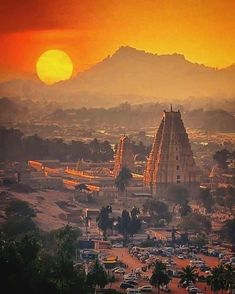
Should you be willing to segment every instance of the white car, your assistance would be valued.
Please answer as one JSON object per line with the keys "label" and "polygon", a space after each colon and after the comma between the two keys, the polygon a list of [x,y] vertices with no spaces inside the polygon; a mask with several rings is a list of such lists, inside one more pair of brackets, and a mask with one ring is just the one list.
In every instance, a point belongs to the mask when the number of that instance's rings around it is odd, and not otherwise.
{"label": "white car", "polygon": [[152,292],[152,286],[150,285],[145,285],[138,288],[138,289],[142,291],[140,292]]}
{"label": "white car", "polygon": [[122,268],[118,268],[120,269],[116,269],[114,272],[114,273],[121,274],[125,274],[125,270]]}
{"label": "white car", "polygon": [[123,248],[123,245],[120,243],[115,243],[111,246],[114,248]]}
{"label": "white car", "polygon": [[124,279],[130,279],[136,281],[138,280],[137,276],[134,274],[126,274],[125,276],[124,274]]}
{"label": "white car", "polygon": [[141,290],[133,288],[127,288],[126,293],[129,294],[141,294]]}

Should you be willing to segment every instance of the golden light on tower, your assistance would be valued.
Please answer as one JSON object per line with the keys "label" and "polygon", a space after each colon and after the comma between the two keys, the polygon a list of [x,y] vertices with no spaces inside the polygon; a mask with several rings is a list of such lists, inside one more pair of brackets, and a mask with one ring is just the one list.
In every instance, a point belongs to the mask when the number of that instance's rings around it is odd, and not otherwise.
{"label": "golden light on tower", "polygon": [[63,80],[67,80],[71,78],[73,71],[73,64],[71,59],[67,53],[61,50],[55,49],[51,50],[48,50],[43,53],[39,58],[37,61],[36,66],[36,71],[38,76],[41,81],[49,85],[50,85]]}

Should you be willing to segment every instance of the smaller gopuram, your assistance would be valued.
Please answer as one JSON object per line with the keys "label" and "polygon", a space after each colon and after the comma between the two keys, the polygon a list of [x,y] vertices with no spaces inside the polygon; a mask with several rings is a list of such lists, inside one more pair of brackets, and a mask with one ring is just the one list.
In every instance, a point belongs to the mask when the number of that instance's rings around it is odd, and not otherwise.
{"label": "smaller gopuram", "polygon": [[131,143],[129,138],[125,135],[124,135],[120,137],[120,139],[119,143],[117,147],[117,151],[115,155],[115,161],[114,170],[113,172],[115,177],[119,174],[120,170],[125,166],[131,170],[133,173],[134,169],[134,160]]}

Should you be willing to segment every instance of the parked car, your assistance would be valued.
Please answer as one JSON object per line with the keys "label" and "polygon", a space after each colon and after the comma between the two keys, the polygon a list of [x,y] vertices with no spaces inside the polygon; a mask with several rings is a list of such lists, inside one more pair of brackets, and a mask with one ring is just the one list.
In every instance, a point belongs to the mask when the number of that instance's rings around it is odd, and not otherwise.
{"label": "parked car", "polygon": [[138,288],[138,289],[142,291],[140,292],[152,292],[152,286],[150,285],[144,285]]}
{"label": "parked car", "polygon": [[123,248],[123,244],[119,243],[115,243],[111,246],[114,248]]}
{"label": "parked car", "polygon": [[115,270],[122,269],[124,269],[120,266],[118,266],[114,268],[110,271],[115,272]]}
{"label": "parked car", "polygon": [[134,285],[132,285],[128,283],[123,282],[120,284],[120,288],[123,289],[134,288]]}
{"label": "parked car", "polygon": [[138,284],[138,282],[130,279],[124,279],[124,282],[127,283],[131,284],[132,285],[137,286]]}
{"label": "parked car", "polygon": [[141,290],[134,288],[128,288],[126,291],[127,294],[141,294]]}
{"label": "parked car", "polygon": [[116,269],[114,272],[114,273],[121,274],[125,274],[125,270],[122,268],[118,268],[120,269]]}

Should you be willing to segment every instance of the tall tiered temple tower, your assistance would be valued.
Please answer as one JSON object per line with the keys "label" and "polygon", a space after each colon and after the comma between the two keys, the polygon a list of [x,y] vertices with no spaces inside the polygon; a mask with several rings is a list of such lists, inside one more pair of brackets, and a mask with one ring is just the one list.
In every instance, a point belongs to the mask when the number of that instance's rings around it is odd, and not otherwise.
{"label": "tall tiered temple tower", "polygon": [[173,111],[171,106],[171,112],[164,111],[163,117],[153,143],[152,149],[147,161],[147,165],[144,174],[144,182],[146,186],[150,187],[154,197],[158,197],[159,196],[164,197],[164,195],[171,186],[178,184],[184,186],[189,190],[190,194],[194,197],[198,190],[199,186],[199,171],[195,163],[187,134],[182,120],[180,111]]}
{"label": "tall tiered temple tower", "polygon": [[132,172],[134,168],[134,158],[133,156],[131,143],[129,138],[125,135],[122,135],[120,139],[115,157],[115,161],[114,170],[113,172],[115,177],[119,174],[120,170],[125,166],[131,170]]}

